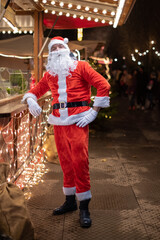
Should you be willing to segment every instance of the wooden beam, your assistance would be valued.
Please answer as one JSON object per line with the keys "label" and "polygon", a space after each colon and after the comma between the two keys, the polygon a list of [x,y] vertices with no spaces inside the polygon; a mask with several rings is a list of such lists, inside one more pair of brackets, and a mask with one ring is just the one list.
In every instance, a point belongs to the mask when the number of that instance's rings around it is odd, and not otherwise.
{"label": "wooden beam", "polygon": [[34,14],[34,36],[33,34],[34,40],[34,71],[36,82],[37,84],[39,75],[38,72],[39,67],[38,64],[38,52],[39,48],[38,43],[38,34],[39,36],[38,32],[39,28],[38,30],[38,11],[35,11]]}
{"label": "wooden beam", "polygon": [[126,0],[123,11],[120,18],[119,23],[118,25],[122,25],[125,24],[133,8],[136,1],[137,0]]}
{"label": "wooden beam", "polygon": [[42,48],[43,40],[43,13],[41,12],[35,11],[34,14],[34,47],[34,71],[36,82],[37,83],[42,78],[43,72],[43,56],[42,54],[40,58],[38,58],[38,54],[41,48]]}
{"label": "wooden beam", "polygon": [[[40,12],[39,15],[39,49],[38,53],[39,53],[42,47],[43,43],[43,12]],[[40,57],[39,58],[39,79],[41,79],[43,75],[43,52],[42,52]]]}

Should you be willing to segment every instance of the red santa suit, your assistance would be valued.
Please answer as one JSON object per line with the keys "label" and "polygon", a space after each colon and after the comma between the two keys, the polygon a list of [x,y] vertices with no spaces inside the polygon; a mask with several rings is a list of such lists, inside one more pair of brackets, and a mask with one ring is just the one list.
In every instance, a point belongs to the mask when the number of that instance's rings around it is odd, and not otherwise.
{"label": "red santa suit", "polygon": [[65,104],[69,102],[73,102],[86,101],[90,104],[91,90],[91,85],[97,89],[97,94],[93,106],[100,107],[109,107],[109,93],[110,85],[107,80],[94,70],[87,62],[81,61],[77,61],[77,65],[75,70],[71,74],[66,77],[65,75],[61,74],[53,76],[46,72],[35,88],[30,90],[29,92],[25,94],[23,100],[30,97],[37,101],[38,97],[39,98],[49,90],[51,90],[53,99],[52,105],[59,103],[62,107],[62,109],[53,109],[52,113],[49,117],[48,122],[54,125],[54,131],[56,144],[60,162],[64,176],[63,190],[65,195],[73,195],[75,192],[79,201],[91,198],[89,170],[88,153],[88,136],[89,130],[88,125],[83,128],[76,126],[76,123],[90,111],[90,106],[85,106],[65,108]]}

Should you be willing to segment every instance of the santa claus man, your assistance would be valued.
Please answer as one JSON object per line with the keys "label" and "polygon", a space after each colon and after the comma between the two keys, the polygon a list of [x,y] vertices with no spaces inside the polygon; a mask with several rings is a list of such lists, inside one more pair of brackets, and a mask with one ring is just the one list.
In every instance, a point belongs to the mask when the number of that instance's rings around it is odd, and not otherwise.
{"label": "santa claus man", "polygon": [[[63,182],[63,191],[66,197],[66,199],[63,205],[53,211],[53,215],[58,215],[77,210],[77,204],[76,197],[79,202],[80,216],[80,223],[81,227],[91,227],[91,220],[88,206],[91,199],[90,180],[89,170],[88,151],[89,123],[95,120],[100,109],[100,108],[109,107],[110,103],[109,93],[110,85],[107,80],[94,70],[90,66],[86,61],[77,61],[70,57],[70,50],[67,44],[68,43],[68,39],[60,37],[53,37],[48,45],[49,51],[48,62],[46,67],[47,71],[37,85],[23,96],[23,102],[27,101],[30,113],[34,116],[39,116],[42,110],[36,101],[50,89],[52,93],[53,100],[52,105],[52,113],[49,117],[48,122],[54,126],[54,134],[59,158],[64,177]],[[91,84],[97,89],[97,94],[92,108],[89,106],[91,94]]]}

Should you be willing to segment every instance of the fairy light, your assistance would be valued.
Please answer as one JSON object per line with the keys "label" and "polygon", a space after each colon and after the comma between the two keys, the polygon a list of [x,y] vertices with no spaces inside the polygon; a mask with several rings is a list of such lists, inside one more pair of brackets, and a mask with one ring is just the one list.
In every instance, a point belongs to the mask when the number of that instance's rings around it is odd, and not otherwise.
{"label": "fairy light", "polygon": [[63,7],[65,5],[63,4],[65,3],[61,2],[59,3],[60,7]]}
{"label": "fairy light", "polygon": [[48,9],[45,9],[44,12],[47,13],[48,13]]}
{"label": "fairy light", "polygon": [[82,16],[81,14],[80,19],[83,20],[84,18],[83,14]]}
{"label": "fairy light", "polygon": [[78,16],[75,14],[74,13],[73,18],[76,18]]}
{"label": "fairy light", "polygon": [[93,21],[98,22],[98,18],[94,18],[96,19]]}
{"label": "fairy light", "polygon": [[70,15],[70,13],[68,13],[67,12],[66,17],[69,17]]}
{"label": "fairy light", "polygon": [[80,10],[81,9],[81,5],[77,5],[77,9]]}
{"label": "fairy light", "polygon": [[[42,125],[40,121],[45,118],[49,111],[49,109],[51,113],[51,98],[45,100],[48,107],[46,109],[46,113],[43,113],[42,118],[38,118],[34,121],[32,125],[33,129],[37,129],[38,138],[39,138],[38,142],[35,142],[36,137],[33,136],[33,143],[39,146],[34,150],[32,155],[29,151],[30,140],[29,119],[29,114],[24,111],[20,112],[17,116],[15,113],[10,122],[1,130],[0,134],[2,134],[4,139],[6,148],[5,151],[10,153],[11,162],[13,159],[13,142],[16,148],[17,156],[17,163],[23,166],[13,175],[11,173],[13,172],[12,169],[13,168],[15,173],[16,165],[16,161],[9,165],[11,170],[10,175],[9,174],[7,181],[15,181],[16,185],[22,188],[26,186],[32,186],[41,182],[42,182],[41,177],[48,171],[45,167],[44,151],[41,147],[41,141],[43,142],[46,137],[43,140],[43,136],[46,136],[47,128],[46,123]],[[19,119],[21,119],[21,122],[17,130],[12,131],[12,125],[13,119],[16,119],[19,123]],[[15,145],[14,141],[13,136],[17,136],[17,144]],[[8,136],[12,139],[8,141]],[[28,157],[30,154],[30,159],[28,162]],[[2,152],[0,150],[0,155]]]}
{"label": "fairy light", "polygon": [[111,21],[109,21],[109,25],[112,25],[114,23]]}
{"label": "fairy light", "polygon": [[73,5],[70,3],[68,4],[68,8],[72,8]]}
{"label": "fairy light", "polygon": [[89,7],[87,5],[85,8],[86,11],[89,11]]}
{"label": "fairy light", "polygon": [[63,12],[59,12],[60,17],[62,14],[63,16]]}
{"label": "fairy light", "polygon": [[88,17],[87,20],[90,21],[91,21],[91,17]]}
{"label": "fairy light", "polygon": [[104,18],[101,22],[104,24],[105,22]]}
{"label": "fairy light", "polygon": [[96,13],[99,11],[97,10],[99,9],[95,8],[92,10]]}
{"label": "fairy light", "polygon": [[102,13],[105,14],[108,12],[105,10],[103,10]]}
{"label": "fairy light", "polygon": [[54,5],[55,5],[55,1],[51,1],[51,4]]}
{"label": "fairy light", "polygon": [[53,9],[52,14],[55,14],[55,11]]}
{"label": "fairy light", "polygon": [[115,12],[113,10],[111,13],[111,16],[115,16]]}
{"label": "fairy light", "polygon": [[47,0],[42,0],[42,1],[45,5],[47,2]]}

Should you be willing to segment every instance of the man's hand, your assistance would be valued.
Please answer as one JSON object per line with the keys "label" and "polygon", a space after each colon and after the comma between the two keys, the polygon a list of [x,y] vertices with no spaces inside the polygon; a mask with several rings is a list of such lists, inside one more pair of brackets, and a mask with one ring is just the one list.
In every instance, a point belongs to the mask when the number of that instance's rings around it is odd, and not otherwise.
{"label": "man's hand", "polygon": [[27,98],[27,100],[26,100],[28,104],[29,108],[29,112],[35,117],[39,116],[42,110],[41,108],[35,100],[31,98]]}
{"label": "man's hand", "polygon": [[97,116],[98,112],[91,108],[92,109],[90,109],[88,114],[81,118],[80,119],[77,123],[76,126],[83,127],[84,127],[93,121],[94,121]]}

